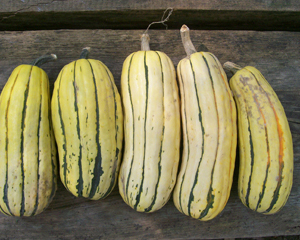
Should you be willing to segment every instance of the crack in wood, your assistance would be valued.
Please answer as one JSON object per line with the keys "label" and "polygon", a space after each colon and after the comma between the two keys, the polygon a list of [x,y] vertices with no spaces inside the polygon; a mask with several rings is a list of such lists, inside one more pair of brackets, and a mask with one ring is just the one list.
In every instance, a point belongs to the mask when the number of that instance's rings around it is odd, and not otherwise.
{"label": "crack in wood", "polygon": [[[31,8],[36,7],[43,5],[49,5],[55,2],[60,1],[58,0],[53,0],[49,2],[47,2],[39,3],[31,5],[30,5],[27,7],[22,8],[16,11],[12,14],[8,16],[2,17],[2,18],[0,22],[2,22],[7,19],[14,17],[19,13],[23,11],[27,10]],[[60,0],[63,1],[67,1],[65,0]]]}
{"label": "crack in wood", "polygon": [[293,118],[288,118],[288,122],[296,124],[300,124],[300,120]]}

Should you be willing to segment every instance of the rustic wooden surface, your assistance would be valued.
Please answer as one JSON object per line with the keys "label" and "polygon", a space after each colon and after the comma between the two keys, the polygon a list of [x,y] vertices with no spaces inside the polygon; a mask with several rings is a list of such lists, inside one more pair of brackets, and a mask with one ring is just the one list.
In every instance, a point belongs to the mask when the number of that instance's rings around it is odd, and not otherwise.
{"label": "rustic wooden surface", "polygon": [[[204,30],[202,29],[257,30],[283,30],[300,31],[300,2],[297,0],[241,0],[237,1],[227,0],[203,0],[199,1],[191,0],[152,0],[146,1],[126,0],[103,0],[101,1],[89,0],[0,0],[0,30],[19,30],[68,29],[145,29],[150,22],[158,20],[165,9],[169,7],[175,8],[171,19],[168,24],[170,28],[179,28],[184,23],[195,29]],[[152,27],[155,28],[164,28],[160,24]]]}
{"label": "rustic wooden surface", "polygon": [[[202,222],[188,217],[182,214],[176,209],[171,199],[161,210],[151,214],[140,213],[136,212],[126,205],[121,198],[116,187],[112,193],[105,200],[93,201],[73,197],[60,183],[55,198],[46,210],[38,216],[27,218],[16,218],[0,215],[0,239],[7,239],[155,239],[199,239],[255,237],[287,235],[300,235],[300,93],[300,32],[282,32],[230,31],[204,31],[196,30],[191,32],[191,37],[198,50],[206,48],[217,56],[221,63],[230,60],[242,66],[251,65],[256,67],[263,73],[278,95],[286,111],[292,132],[294,145],[295,163],[294,183],[291,194],[285,207],[277,214],[270,216],[261,215],[250,210],[243,206],[237,195],[237,171],[235,171],[233,187],[229,201],[222,213],[216,218],[208,222]],[[140,30],[50,30],[46,31],[28,31],[18,32],[4,31],[0,32],[0,91],[13,70],[18,64],[29,63],[33,59],[45,53],[55,53],[58,57],[57,62],[49,63],[43,66],[50,78],[51,88],[61,68],[66,64],[78,58],[82,48],[87,46],[91,47],[90,58],[99,59],[107,65],[114,75],[116,84],[120,90],[120,75],[123,61],[131,53],[140,49],[139,35],[144,32]],[[176,66],[181,58],[185,56],[184,50],[181,44],[179,30],[149,30],[151,40],[150,49],[162,51],[169,55]]]}
{"label": "rustic wooden surface", "polygon": [[188,0],[167,0],[163,1],[157,0],[140,1],[132,0],[117,0],[113,1],[107,0],[98,1],[90,0],[6,0],[2,2],[1,12],[7,12],[18,11],[22,9],[25,11],[30,11],[33,9],[41,8],[41,10],[52,11],[70,11],[68,12],[85,11],[112,10],[121,9],[140,9],[144,10],[153,9],[161,9],[163,10],[171,6],[182,9],[204,9],[209,10],[213,9],[217,10],[240,10],[244,11],[255,10],[264,10],[268,11],[273,10],[277,11],[280,9],[287,11],[299,11],[300,7],[299,1],[295,0],[241,0],[237,1],[227,0],[204,0],[200,1]]}

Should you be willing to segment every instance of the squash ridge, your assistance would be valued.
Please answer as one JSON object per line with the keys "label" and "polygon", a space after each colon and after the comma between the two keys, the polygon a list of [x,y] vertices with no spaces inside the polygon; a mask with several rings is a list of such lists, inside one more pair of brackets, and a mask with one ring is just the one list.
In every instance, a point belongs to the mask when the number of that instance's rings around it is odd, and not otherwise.
{"label": "squash ridge", "polygon": [[[162,89],[162,100],[163,104],[162,105],[163,119],[162,133],[161,140],[161,144],[159,153],[158,170],[158,175],[157,182],[155,186],[155,191],[154,196],[152,202],[149,207],[145,209],[145,212],[150,212],[155,204],[157,197],[157,193],[159,182],[161,178],[161,159],[162,155],[163,143],[165,128],[165,116],[164,97],[164,88],[163,86]],[[160,63],[162,79],[162,85],[164,86],[164,77],[162,63],[161,58],[158,52],[156,50],[155,52],[158,56]]]}
{"label": "squash ridge", "polygon": [[93,77],[93,81],[95,89],[95,93],[96,111],[96,137],[95,135],[97,146],[97,154],[95,158],[95,162],[93,175],[94,175],[92,180],[91,189],[89,194],[89,198],[93,198],[95,194],[99,184],[101,175],[103,174],[102,163],[101,145],[99,141],[100,137],[100,115],[99,108],[98,93],[97,95],[98,90],[94,73],[93,68],[89,60],[87,60],[90,66],[92,75]]}
{"label": "squash ridge", "polygon": [[129,64],[128,71],[128,85],[127,83],[129,96],[131,106],[133,122],[132,125],[133,132],[132,145],[132,157],[130,165],[130,167],[127,179],[126,188],[125,195],[126,193],[127,203],[129,203],[129,199],[128,192],[129,183],[131,175],[132,165],[133,165],[134,153],[135,138],[134,137],[135,133],[134,116],[134,111],[132,99],[130,83],[130,72],[132,60],[135,54],[132,54]]}
{"label": "squash ridge", "polygon": [[6,162],[6,174],[4,187],[3,200],[9,212],[10,213],[7,213],[1,208],[5,214],[9,215],[13,215],[10,208],[8,198],[8,143],[9,145],[8,138],[8,111],[9,109],[12,92],[14,88],[20,72],[21,71],[21,67],[20,69],[14,80],[14,82],[10,91],[10,95],[9,96],[5,114],[5,118],[6,134],[5,144]]}
{"label": "squash ridge", "polygon": [[149,81],[148,70],[148,66],[146,62],[146,51],[144,51],[144,62],[145,72],[146,88],[146,92],[145,107],[145,111],[144,130],[144,148],[143,159],[142,174],[142,178],[139,190],[136,196],[136,202],[134,206],[135,211],[140,201],[140,195],[143,191],[144,175],[145,169],[144,171],[145,166],[146,150],[147,137],[146,136],[147,131],[146,130],[147,117],[148,105],[148,98],[149,92],[148,94],[149,88]]}
{"label": "squash ridge", "polygon": [[24,183],[25,178],[24,169],[24,136],[25,122],[27,106],[28,95],[31,77],[32,69],[34,67],[31,67],[29,77],[26,88],[24,92],[24,101],[22,113],[21,126],[21,137],[20,148],[21,166],[21,172],[22,190],[21,201],[20,216],[23,216],[25,211],[25,202]]}

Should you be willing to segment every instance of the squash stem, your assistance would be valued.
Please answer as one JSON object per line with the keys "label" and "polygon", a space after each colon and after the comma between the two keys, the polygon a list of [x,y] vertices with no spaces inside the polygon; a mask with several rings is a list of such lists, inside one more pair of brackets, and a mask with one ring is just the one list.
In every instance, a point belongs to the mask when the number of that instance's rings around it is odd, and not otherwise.
{"label": "squash stem", "polygon": [[44,55],[36,59],[30,63],[30,65],[39,67],[45,63],[48,62],[57,60],[57,56],[55,54],[51,54],[49,55]]}
{"label": "squash stem", "polygon": [[184,48],[188,58],[190,55],[197,52],[197,51],[194,46],[190,38],[190,32],[189,28],[185,25],[183,25],[180,30],[181,37]]}
{"label": "squash stem", "polygon": [[150,44],[149,46],[150,39],[149,35],[147,33],[143,33],[145,34],[142,34],[141,39],[141,50],[144,51],[149,51],[150,49]]}
{"label": "squash stem", "polygon": [[84,48],[83,48],[81,53],[79,59],[87,59],[90,51],[90,47],[86,47]]}
{"label": "squash stem", "polygon": [[243,68],[238,65],[234,63],[227,61],[229,62],[225,62],[223,65],[223,68],[229,71],[233,74],[234,74],[238,71],[242,69]]}

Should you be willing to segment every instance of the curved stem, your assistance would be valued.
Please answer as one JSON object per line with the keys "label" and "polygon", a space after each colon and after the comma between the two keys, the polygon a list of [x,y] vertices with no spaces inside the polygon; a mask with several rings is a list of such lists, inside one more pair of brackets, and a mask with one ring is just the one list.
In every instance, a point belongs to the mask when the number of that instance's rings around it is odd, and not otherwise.
{"label": "curved stem", "polygon": [[191,54],[198,52],[197,51],[194,46],[190,38],[190,33],[189,28],[185,25],[183,25],[180,30],[181,37],[184,48],[187,55],[188,58]]}
{"label": "curved stem", "polygon": [[52,54],[48,55],[44,55],[36,59],[29,64],[35,66],[39,67],[45,63],[48,62],[57,60],[57,56],[55,54]]}
{"label": "curved stem", "polygon": [[147,33],[143,33],[145,34],[142,34],[141,39],[141,50],[144,51],[149,51],[150,49],[150,44],[149,46],[150,39],[149,35]]}
{"label": "curved stem", "polygon": [[230,73],[231,71],[233,75],[234,74],[238,71],[242,69],[243,68],[238,65],[234,63],[227,61],[229,62],[225,62],[223,65],[223,68],[230,71]]}
{"label": "curved stem", "polygon": [[[164,23],[167,22],[173,11],[173,9],[174,8],[170,7],[168,8],[164,11],[163,17],[162,15],[161,21],[155,22],[150,23],[144,33],[145,34],[147,33],[151,25],[155,24],[159,24],[160,23],[167,27],[167,24]],[[165,15],[168,10],[169,12],[169,13],[165,19],[164,17]]]}
{"label": "curved stem", "polygon": [[[141,50],[144,51],[148,51],[150,50],[149,41],[150,43],[150,38],[148,34],[148,31],[151,25],[155,24],[160,23],[166,26],[166,27],[168,26],[164,23],[169,20],[169,18],[171,15],[173,11],[173,8],[167,8],[164,12],[163,16],[162,17],[161,21],[158,22],[154,22],[150,23],[144,33],[142,34],[141,39]],[[169,12],[166,18],[164,18],[165,15],[168,10]]]}
{"label": "curved stem", "polygon": [[87,59],[90,51],[90,47],[86,47],[84,48],[83,48],[81,53],[79,59]]}

